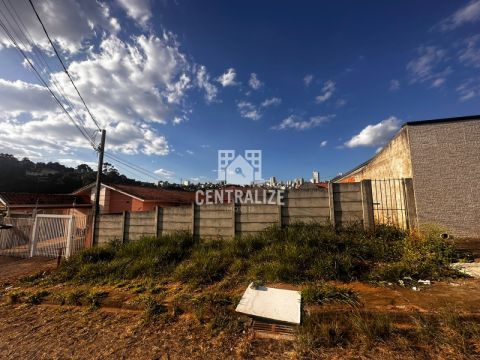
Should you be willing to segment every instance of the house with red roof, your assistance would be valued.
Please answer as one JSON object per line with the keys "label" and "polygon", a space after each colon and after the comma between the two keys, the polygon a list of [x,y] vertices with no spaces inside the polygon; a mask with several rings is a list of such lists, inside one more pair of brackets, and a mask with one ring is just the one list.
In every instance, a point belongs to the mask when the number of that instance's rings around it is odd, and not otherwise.
{"label": "house with red roof", "polygon": [[89,197],[84,196],[80,194],[75,195],[67,194],[46,194],[26,193],[4,192],[0,192],[0,209],[8,216],[28,216],[36,214],[54,214],[77,215],[79,214],[88,215],[92,207],[92,204]]}
{"label": "house with red roof", "polygon": [[[195,193],[186,191],[181,191],[161,189],[157,187],[151,187],[119,184],[101,183],[99,202],[100,208],[100,213],[108,214],[119,213],[126,211],[133,212],[149,211],[157,207],[185,206],[194,202],[195,198]],[[95,182],[72,193],[73,196],[88,197],[93,203],[95,195]]]}

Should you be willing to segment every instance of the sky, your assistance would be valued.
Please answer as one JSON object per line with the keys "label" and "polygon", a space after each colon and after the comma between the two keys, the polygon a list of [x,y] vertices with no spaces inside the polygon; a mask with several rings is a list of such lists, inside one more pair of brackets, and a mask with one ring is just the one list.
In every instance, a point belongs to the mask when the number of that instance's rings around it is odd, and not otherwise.
{"label": "sky", "polygon": [[[278,179],[311,178],[312,170],[319,170],[322,181],[349,170],[374,155],[398,130],[404,122],[410,121],[480,114],[480,0],[460,1],[429,0],[379,1],[252,1],[120,0],[107,2],[88,0],[33,0],[34,5],[86,103],[101,127],[107,129],[106,153],[148,171],[137,172],[110,157],[106,159],[127,176],[147,181],[162,180],[177,182],[183,179],[203,182],[217,179],[217,150],[231,149],[240,154],[252,149],[262,150],[264,180],[274,176]],[[86,163],[95,167],[97,154],[30,69],[28,64],[0,28],[0,151],[36,161],[57,161],[70,166]],[[98,131],[64,72],[27,0],[1,0],[0,19],[55,93],[67,97],[66,109],[99,144]]]}

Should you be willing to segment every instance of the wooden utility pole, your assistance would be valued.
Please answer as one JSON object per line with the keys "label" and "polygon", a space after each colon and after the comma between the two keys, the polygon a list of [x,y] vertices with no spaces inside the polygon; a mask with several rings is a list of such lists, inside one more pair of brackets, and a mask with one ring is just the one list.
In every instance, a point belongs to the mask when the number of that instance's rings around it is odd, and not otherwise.
{"label": "wooden utility pole", "polygon": [[105,145],[106,130],[102,130],[101,135],[101,140],[100,145],[98,151],[99,151],[97,173],[95,189],[95,194],[93,214],[93,228],[92,235],[93,233],[92,245],[94,246],[98,244],[97,224],[100,212],[99,203],[100,194],[101,186],[101,180],[103,169],[103,164]]}

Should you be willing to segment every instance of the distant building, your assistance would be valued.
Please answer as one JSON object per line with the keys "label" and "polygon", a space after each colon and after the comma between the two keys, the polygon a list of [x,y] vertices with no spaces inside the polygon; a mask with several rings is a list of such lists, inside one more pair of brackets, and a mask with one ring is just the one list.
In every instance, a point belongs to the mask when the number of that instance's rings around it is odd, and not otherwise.
{"label": "distant building", "polygon": [[276,177],[275,176],[271,176],[273,177],[270,177],[269,181],[269,185],[272,186],[272,187],[277,185]]}
{"label": "distant building", "polygon": [[314,183],[315,184],[320,182],[320,173],[317,171],[313,171],[312,183]]}
{"label": "distant building", "polygon": [[366,179],[391,179],[412,178],[418,224],[434,223],[446,227],[453,235],[476,238],[480,238],[480,115],[413,122],[407,122],[396,134],[374,157],[350,171],[331,180],[335,182],[356,182]]}

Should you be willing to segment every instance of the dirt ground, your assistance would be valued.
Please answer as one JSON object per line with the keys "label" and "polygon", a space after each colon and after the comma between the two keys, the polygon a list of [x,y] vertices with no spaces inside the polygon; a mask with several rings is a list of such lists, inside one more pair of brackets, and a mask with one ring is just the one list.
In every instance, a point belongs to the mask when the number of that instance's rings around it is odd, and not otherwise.
{"label": "dirt ground", "polygon": [[42,271],[46,271],[56,267],[56,260],[54,259],[39,257],[35,257],[26,259],[17,257],[4,256],[0,256],[0,287],[10,285],[22,277],[37,273]]}
{"label": "dirt ground", "polygon": [[[125,289],[108,288],[109,296],[113,301],[113,306],[107,305],[93,311],[86,307],[64,306],[45,303],[40,305],[10,304],[4,299],[0,303],[0,359],[7,359],[176,359],[212,359],[253,358],[288,359],[295,358],[295,343],[255,339],[249,331],[235,336],[223,333],[214,335],[189,314],[184,314],[175,320],[161,319],[154,322],[146,322],[142,311],[131,311],[114,305],[127,295]],[[424,285],[413,282],[402,286],[388,283],[378,286],[357,282],[345,285],[358,292],[365,310],[377,312],[390,312],[407,315],[416,312],[432,313],[444,309],[451,309],[467,315],[480,318],[480,279],[458,279],[454,281],[435,282],[430,285]],[[19,278],[54,268],[56,264],[55,260],[37,258],[23,259],[0,257],[0,292],[17,287]],[[328,358],[357,358],[355,354],[333,349]],[[384,356],[382,348],[373,348],[372,358]],[[283,284],[268,285],[294,289],[299,287]],[[336,310],[334,305],[323,307],[323,311]],[[52,285],[65,291],[68,285]],[[416,358],[414,353],[407,357]]]}

